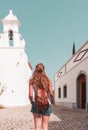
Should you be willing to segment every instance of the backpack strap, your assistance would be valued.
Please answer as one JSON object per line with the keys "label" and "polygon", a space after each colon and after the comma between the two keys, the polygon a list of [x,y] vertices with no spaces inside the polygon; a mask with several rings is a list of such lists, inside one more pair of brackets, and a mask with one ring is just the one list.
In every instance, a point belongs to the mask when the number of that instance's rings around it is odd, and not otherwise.
{"label": "backpack strap", "polygon": [[35,96],[37,96],[37,87],[34,85],[33,85]]}

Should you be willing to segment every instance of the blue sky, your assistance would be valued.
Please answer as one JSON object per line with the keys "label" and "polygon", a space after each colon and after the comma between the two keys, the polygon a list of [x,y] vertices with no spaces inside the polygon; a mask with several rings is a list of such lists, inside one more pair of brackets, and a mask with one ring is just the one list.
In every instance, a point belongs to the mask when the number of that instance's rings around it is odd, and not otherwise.
{"label": "blue sky", "polygon": [[[20,28],[20,32],[22,36],[25,40],[26,44],[25,50],[28,56],[28,58],[34,68],[36,64],[41,62],[44,63],[46,70],[47,75],[51,78],[51,79],[54,84],[54,75],[68,60],[72,55],[72,50],[73,42],[75,42],[76,50],[77,51],[88,39],[88,0],[13,0],[15,1],[7,0],[0,0],[0,19],[3,19],[9,12],[9,10],[13,10],[13,14],[17,16],[21,24]],[[0,24],[0,33],[2,33],[2,24]]]}

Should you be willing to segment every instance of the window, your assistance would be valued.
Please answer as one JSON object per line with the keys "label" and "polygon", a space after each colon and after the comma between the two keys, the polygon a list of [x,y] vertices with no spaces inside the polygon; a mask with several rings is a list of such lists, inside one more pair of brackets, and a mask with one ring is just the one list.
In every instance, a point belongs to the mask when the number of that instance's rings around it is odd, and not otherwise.
{"label": "window", "polygon": [[61,98],[61,88],[59,86],[58,91],[58,98]]}
{"label": "window", "polygon": [[66,84],[63,88],[63,97],[66,98],[67,96],[67,88]]}

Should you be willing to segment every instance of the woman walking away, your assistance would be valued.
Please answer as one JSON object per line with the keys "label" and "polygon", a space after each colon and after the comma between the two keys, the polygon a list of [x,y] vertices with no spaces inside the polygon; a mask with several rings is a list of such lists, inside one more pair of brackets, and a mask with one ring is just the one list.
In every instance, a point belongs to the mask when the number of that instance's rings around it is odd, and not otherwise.
{"label": "woman walking away", "polygon": [[[40,63],[36,65],[34,72],[30,80],[29,85],[29,98],[32,105],[31,110],[31,111],[33,114],[35,126],[35,130],[40,130],[40,129],[44,130],[48,130],[48,124],[50,116],[50,115],[52,112],[52,105],[50,99],[51,98],[55,97],[54,96],[52,85],[51,81],[50,80],[46,74],[45,72],[45,68],[43,64],[41,63]],[[42,95],[43,95],[42,98],[38,97],[38,92],[39,90],[39,94]],[[47,94],[46,94],[46,98],[44,98],[45,95],[44,95],[46,91]],[[42,104],[45,103],[45,105],[41,105],[41,101],[42,99]],[[47,100],[48,98],[48,102],[47,104]],[[39,98],[38,100],[36,99]]]}

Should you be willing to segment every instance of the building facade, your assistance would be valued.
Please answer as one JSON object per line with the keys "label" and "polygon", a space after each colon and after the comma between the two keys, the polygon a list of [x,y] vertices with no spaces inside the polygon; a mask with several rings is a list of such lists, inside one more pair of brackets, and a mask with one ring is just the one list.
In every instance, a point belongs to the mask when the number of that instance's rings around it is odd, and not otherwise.
{"label": "building facade", "polygon": [[61,105],[67,106],[67,107],[83,109],[87,111],[88,111],[88,41],[70,58],[72,59],[70,59],[62,66],[60,70],[59,69],[55,75],[55,102]]}
{"label": "building facade", "polygon": [[29,62],[28,64],[28,59],[27,55],[25,51],[25,42],[20,33],[19,34],[19,29],[20,23],[17,17],[12,14],[14,13],[10,10],[8,15],[3,19],[1,21],[3,25],[3,33],[0,33],[0,93],[0,104],[4,105],[5,106],[13,106],[26,105],[28,102],[28,83],[32,73],[32,69],[31,67]]}

